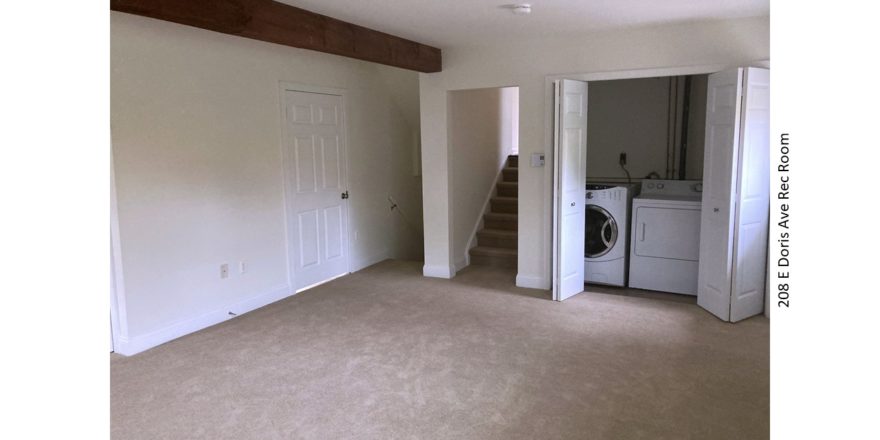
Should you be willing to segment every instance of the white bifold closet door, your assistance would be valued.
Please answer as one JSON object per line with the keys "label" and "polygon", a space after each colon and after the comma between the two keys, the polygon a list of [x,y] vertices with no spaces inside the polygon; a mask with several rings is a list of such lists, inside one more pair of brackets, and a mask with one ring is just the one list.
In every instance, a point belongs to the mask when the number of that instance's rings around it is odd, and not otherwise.
{"label": "white bifold closet door", "polygon": [[709,75],[707,98],[707,112],[698,286],[698,304],[724,321],[736,322],[762,312],[764,304],[769,210],[769,70],[757,68],[737,68]]}
{"label": "white bifold closet door", "polygon": [[572,80],[560,80],[555,83],[554,142],[554,219],[553,298],[562,301],[584,290],[585,207],[586,164],[587,142],[587,82]]}

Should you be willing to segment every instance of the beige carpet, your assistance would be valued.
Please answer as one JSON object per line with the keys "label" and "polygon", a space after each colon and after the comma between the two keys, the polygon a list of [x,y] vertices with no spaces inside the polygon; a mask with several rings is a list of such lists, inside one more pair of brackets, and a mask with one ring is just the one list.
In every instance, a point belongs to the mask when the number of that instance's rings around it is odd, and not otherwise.
{"label": "beige carpet", "polygon": [[112,356],[112,434],[114,439],[760,439],[769,437],[769,322],[761,316],[734,325],[723,323],[694,304],[587,292],[559,304],[542,291],[514,288],[512,271],[470,267],[453,280],[423,279],[419,263],[389,261],[132,357]]}

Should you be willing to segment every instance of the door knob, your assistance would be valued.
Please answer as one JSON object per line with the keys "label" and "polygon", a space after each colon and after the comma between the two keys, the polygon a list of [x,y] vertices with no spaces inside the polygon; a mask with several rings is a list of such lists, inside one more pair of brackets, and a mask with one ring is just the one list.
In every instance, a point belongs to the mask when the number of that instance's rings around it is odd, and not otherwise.
{"label": "door knob", "polygon": [[574,207],[576,204],[576,202],[571,202],[570,206]]}
{"label": "door knob", "polygon": [[713,208],[714,213],[715,212],[719,212],[719,208],[715,207],[717,208]]}

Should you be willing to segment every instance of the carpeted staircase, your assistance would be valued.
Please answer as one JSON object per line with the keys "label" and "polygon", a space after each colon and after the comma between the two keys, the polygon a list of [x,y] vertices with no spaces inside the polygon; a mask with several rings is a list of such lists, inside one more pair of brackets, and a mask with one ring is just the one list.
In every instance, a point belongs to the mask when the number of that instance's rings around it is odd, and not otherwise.
{"label": "carpeted staircase", "polygon": [[477,246],[470,250],[470,264],[512,268],[517,269],[517,221],[518,199],[518,155],[510,155],[502,172],[502,181],[496,184],[496,195],[490,199],[490,212],[484,215],[484,226],[477,234]]}

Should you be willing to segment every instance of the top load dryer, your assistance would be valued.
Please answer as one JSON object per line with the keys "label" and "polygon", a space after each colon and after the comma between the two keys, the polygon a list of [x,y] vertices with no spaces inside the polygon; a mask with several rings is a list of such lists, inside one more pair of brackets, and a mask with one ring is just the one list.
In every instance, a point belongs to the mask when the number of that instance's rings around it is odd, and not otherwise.
{"label": "top load dryer", "polygon": [[640,195],[633,199],[629,276],[629,287],[692,295],[697,295],[697,286],[702,195],[702,183],[698,181],[674,180],[643,180]]}

